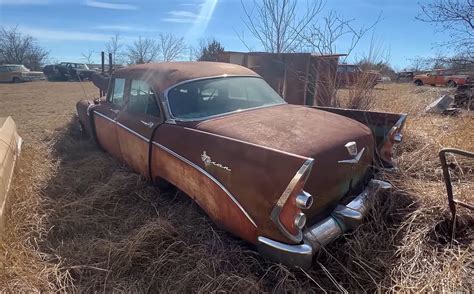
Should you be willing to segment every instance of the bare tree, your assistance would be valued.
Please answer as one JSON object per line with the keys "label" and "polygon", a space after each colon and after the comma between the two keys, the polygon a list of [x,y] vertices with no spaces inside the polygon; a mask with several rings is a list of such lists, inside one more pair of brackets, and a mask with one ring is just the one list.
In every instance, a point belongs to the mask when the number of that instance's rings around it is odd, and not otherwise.
{"label": "bare tree", "polygon": [[49,54],[36,43],[36,39],[29,35],[22,34],[17,27],[9,28],[2,27],[0,30],[0,63],[6,63],[23,64],[29,68],[35,70],[39,69]]}
{"label": "bare tree", "polygon": [[105,48],[106,52],[111,53],[112,53],[112,59],[115,64],[120,64],[125,62],[124,58],[123,49],[123,43],[122,45],[120,34],[115,34],[115,35],[111,37],[107,43],[105,44]]}
{"label": "bare tree", "polygon": [[153,61],[158,57],[160,50],[159,46],[157,45],[155,40],[148,38],[143,38],[139,36],[138,40],[134,41],[133,45],[128,47],[128,53],[129,63],[134,64],[138,64],[149,63]]}
{"label": "bare tree", "polygon": [[[379,23],[381,15],[371,24],[367,26],[356,27],[354,24],[354,19],[346,19],[335,11],[330,11],[326,16],[314,21],[302,32],[300,36],[302,40],[301,51],[307,51],[319,53],[321,55],[332,55],[342,53],[346,55],[339,57],[344,64],[352,52],[363,38],[369,32]],[[309,68],[309,75],[301,74],[301,77],[305,79],[310,78],[305,82],[312,84],[312,88],[317,89],[320,94],[316,102],[321,105],[332,106],[340,106],[340,102],[337,97],[338,80],[337,77],[337,67],[334,62],[334,58],[321,58],[319,62],[311,65],[315,68]],[[340,47],[342,42],[345,46]],[[324,70],[319,70],[324,67]]]}
{"label": "bare tree", "polygon": [[[300,36],[305,29],[314,19],[321,10],[323,2],[320,0],[308,0],[301,16],[297,10],[297,0],[269,0],[255,1],[250,9],[241,1],[242,6],[245,14],[244,23],[247,28],[250,32],[261,44],[265,51],[275,53],[293,52],[301,47],[302,38]],[[241,38],[244,44],[246,42]]]}
{"label": "bare tree", "polygon": [[[312,52],[316,52],[320,54],[330,54],[343,53],[347,56],[343,60],[345,61],[359,43],[362,38],[369,32],[380,22],[381,15],[371,24],[367,26],[356,27],[353,23],[355,19],[346,19],[335,11],[330,11],[327,16],[323,17],[321,22],[313,22],[302,32],[301,36],[304,41],[303,46]],[[346,46],[342,48],[338,46],[343,38],[349,41]]]}
{"label": "bare tree", "polygon": [[408,70],[410,70],[414,72],[420,72],[430,68],[431,65],[430,64],[426,58],[420,56],[416,56],[415,58],[409,59],[410,63],[409,67],[408,65]]}
{"label": "bare tree", "polygon": [[474,0],[434,0],[427,4],[420,4],[421,12],[417,17],[418,20],[425,22],[432,23],[440,27],[444,31],[449,32],[451,40],[448,44],[444,44],[456,49],[457,52],[464,52],[463,55],[467,55],[472,59],[474,56]]}
{"label": "bare tree", "polygon": [[81,54],[82,58],[85,62],[85,63],[89,65],[93,63],[93,58],[94,60],[93,56],[95,53],[95,52],[91,50],[87,50],[89,51],[83,52]]}
{"label": "bare tree", "polygon": [[158,39],[159,57],[161,61],[167,62],[178,59],[187,49],[185,42],[183,37],[177,37],[174,35],[169,33],[167,34],[160,34]]}

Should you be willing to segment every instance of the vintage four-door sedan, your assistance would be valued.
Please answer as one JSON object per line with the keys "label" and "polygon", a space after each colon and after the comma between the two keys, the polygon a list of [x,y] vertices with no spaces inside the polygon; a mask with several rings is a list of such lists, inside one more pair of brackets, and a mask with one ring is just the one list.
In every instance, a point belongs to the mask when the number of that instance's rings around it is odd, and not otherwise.
{"label": "vintage four-door sedan", "polygon": [[111,78],[106,98],[78,102],[77,111],[82,129],[91,135],[100,147],[125,163],[154,183],[169,182],[190,196],[208,215],[219,226],[255,245],[264,256],[282,263],[306,268],[312,265],[313,253],[347,231],[356,228],[368,210],[367,200],[382,189],[390,187],[388,183],[373,179],[377,167],[392,168],[392,146],[402,138],[400,132],[406,119],[406,115],[292,105],[287,104],[260,76],[251,70],[237,65],[211,62],[176,62],[132,66],[116,71]]}

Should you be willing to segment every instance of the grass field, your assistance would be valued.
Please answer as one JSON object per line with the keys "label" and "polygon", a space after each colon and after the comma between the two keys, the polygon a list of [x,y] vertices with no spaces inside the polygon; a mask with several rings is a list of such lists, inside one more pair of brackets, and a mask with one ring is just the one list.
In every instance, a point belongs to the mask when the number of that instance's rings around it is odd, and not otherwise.
{"label": "grass field", "polygon": [[[456,242],[449,243],[449,212],[437,153],[441,147],[456,147],[474,151],[474,115],[464,112],[456,116],[426,115],[422,109],[439,95],[446,89],[399,84],[378,85],[374,91],[372,109],[408,113],[404,142],[397,149],[400,173],[383,175],[395,188],[374,201],[370,215],[358,230],[338,240],[319,253],[312,269],[306,271],[284,267],[264,260],[247,244],[217,228],[194,203],[181,193],[161,193],[157,187],[151,186],[125,166],[98,150],[93,143],[81,137],[73,122],[76,100],[96,95],[98,91],[91,83],[59,82],[35,82],[20,84],[0,84],[0,116],[13,116],[24,142],[21,158],[17,166],[11,190],[6,234],[0,244],[0,292],[38,291],[83,292],[122,291],[126,292],[189,291],[209,292],[228,291],[242,292],[325,291],[403,291],[474,291],[474,220],[467,210],[460,209]],[[474,161],[459,158],[452,163],[456,197],[473,201],[474,181]],[[342,97],[348,91],[340,91]]]}

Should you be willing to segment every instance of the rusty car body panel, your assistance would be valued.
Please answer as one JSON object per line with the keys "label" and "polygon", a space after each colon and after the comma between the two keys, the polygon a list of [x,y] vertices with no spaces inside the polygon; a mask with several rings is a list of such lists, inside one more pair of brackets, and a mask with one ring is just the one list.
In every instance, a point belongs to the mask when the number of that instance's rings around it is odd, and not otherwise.
{"label": "rusty car body panel", "polygon": [[[110,80],[107,98],[90,101],[83,100],[77,103],[77,112],[82,129],[92,136],[100,147],[128,165],[152,182],[167,181],[189,195],[209,216],[214,222],[228,231],[257,246],[260,252],[274,260],[287,264],[307,267],[311,265],[313,255],[321,247],[346,231],[354,228],[366,212],[366,199],[387,185],[373,179],[375,166],[392,167],[391,148],[400,135],[406,116],[402,115],[311,107],[287,104],[254,72],[242,66],[213,62],[176,62],[133,66],[115,71]],[[383,158],[385,165],[377,165],[377,158]],[[389,147],[385,157],[378,154]],[[271,98],[261,98],[260,93],[265,93]]]}

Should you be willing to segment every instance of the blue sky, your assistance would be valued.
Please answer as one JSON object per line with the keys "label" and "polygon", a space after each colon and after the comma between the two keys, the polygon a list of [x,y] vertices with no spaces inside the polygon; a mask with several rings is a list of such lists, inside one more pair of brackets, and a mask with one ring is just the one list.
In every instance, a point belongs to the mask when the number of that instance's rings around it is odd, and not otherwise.
{"label": "blue sky", "polygon": [[[52,59],[60,61],[83,61],[80,54],[89,50],[100,52],[104,47],[105,42],[115,33],[120,33],[124,43],[130,43],[139,36],[146,37],[155,37],[160,33],[171,33],[177,36],[183,36],[190,45],[196,45],[199,39],[213,37],[220,41],[228,51],[246,51],[247,49],[237,35],[243,33],[247,44],[255,51],[262,49],[246,30],[242,20],[244,16],[241,0],[140,0],[136,1],[126,0],[85,0],[81,1],[55,0],[0,0],[0,24],[4,26],[17,26],[24,32],[36,37],[39,43],[49,51]],[[389,62],[397,69],[401,69],[410,63],[409,59],[418,56],[433,56],[441,49],[434,47],[435,43],[447,41],[447,34],[438,31],[431,25],[414,20],[420,9],[416,1],[410,0],[327,0],[321,16],[333,9],[347,19],[353,19],[356,26],[371,25],[381,13],[382,18],[373,33],[366,36],[353,53],[349,61],[362,57],[369,51],[371,42],[389,58]],[[344,53],[346,44],[343,39],[338,46],[339,53]],[[302,11],[305,6],[306,0],[301,0],[299,5]],[[243,0],[249,8],[252,4],[252,0]]]}

